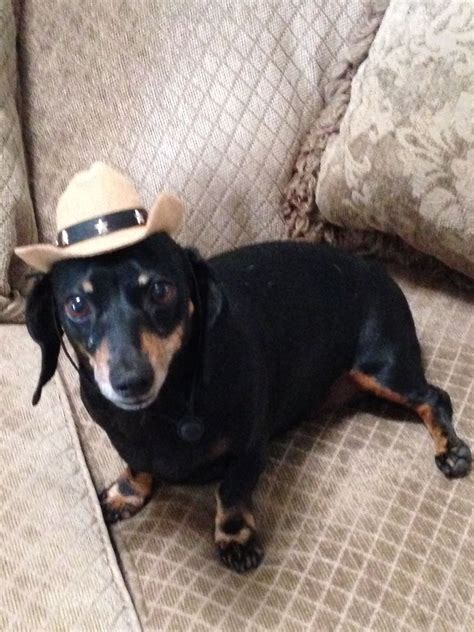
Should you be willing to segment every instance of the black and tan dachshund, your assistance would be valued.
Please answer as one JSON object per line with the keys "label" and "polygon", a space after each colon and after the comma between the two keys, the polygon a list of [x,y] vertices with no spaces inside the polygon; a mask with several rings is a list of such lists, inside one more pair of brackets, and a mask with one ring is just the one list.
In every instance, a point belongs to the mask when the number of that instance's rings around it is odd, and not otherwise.
{"label": "black and tan dachshund", "polygon": [[413,320],[403,293],[380,267],[327,246],[288,242],[268,243],[241,248],[204,261],[194,250],[184,249],[162,232],[138,244],[114,253],[59,262],[35,284],[26,307],[29,332],[42,349],[42,367],[34,403],[56,368],[63,331],[78,355],[82,400],[93,419],[103,428],[128,467],[121,477],[100,496],[105,516],[111,522],[135,515],[149,499],[155,482],[207,482],[219,478],[215,532],[217,550],[224,563],[240,572],[258,566],[263,556],[252,507],[252,495],[264,465],[268,440],[308,417],[324,401],[333,384],[344,374],[360,389],[414,410],[433,437],[436,464],[447,478],[467,475],[472,460],[469,448],[454,432],[449,394],[426,381]]}

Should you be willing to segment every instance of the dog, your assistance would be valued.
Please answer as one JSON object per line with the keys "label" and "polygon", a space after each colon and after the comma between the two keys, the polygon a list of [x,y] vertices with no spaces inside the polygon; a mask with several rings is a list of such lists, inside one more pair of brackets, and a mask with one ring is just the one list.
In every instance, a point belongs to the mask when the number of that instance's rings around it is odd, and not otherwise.
{"label": "dog", "polygon": [[41,373],[34,400],[38,401],[43,386],[55,373],[63,331],[77,354],[82,401],[91,416],[105,431],[128,468],[99,498],[109,523],[131,517],[143,507],[152,494],[154,482],[203,483],[218,479],[215,543],[222,562],[239,573],[259,566],[263,556],[251,499],[264,465],[268,441],[306,419],[322,404],[339,378],[346,375],[360,390],[411,409],[422,419],[433,439],[436,465],[447,478],[466,476],[471,466],[471,451],[454,431],[449,394],[426,381],[413,319],[402,291],[380,266],[326,245],[290,242],[273,242],[244,247],[204,260],[195,250],[182,248],[166,233],[160,232],[122,250],[90,257],[59,261],[35,283],[28,300],[26,314],[28,330],[42,350]]}

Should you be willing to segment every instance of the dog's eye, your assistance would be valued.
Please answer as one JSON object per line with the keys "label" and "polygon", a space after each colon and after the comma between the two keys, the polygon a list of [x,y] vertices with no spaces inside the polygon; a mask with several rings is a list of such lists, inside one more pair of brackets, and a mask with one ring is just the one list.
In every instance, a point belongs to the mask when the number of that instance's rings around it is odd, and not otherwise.
{"label": "dog's eye", "polygon": [[176,294],[176,288],[171,284],[165,281],[155,281],[151,286],[150,290],[150,294],[152,301],[156,304],[160,305],[164,305],[170,303],[174,298]]}
{"label": "dog's eye", "polygon": [[81,296],[77,295],[69,297],[66,301],[65,306],[66,315],[73,320],[80,321],[85,320],[90,314],[90,306],[87,300]]}

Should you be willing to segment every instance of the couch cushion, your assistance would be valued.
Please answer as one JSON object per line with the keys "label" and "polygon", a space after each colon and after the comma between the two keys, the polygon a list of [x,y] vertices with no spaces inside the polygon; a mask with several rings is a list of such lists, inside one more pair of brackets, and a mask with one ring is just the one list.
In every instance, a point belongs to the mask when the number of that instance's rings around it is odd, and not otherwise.
{"label": "couch cushion", "polygon": [[31,406],[31,389],[37,376],[39,360],[38,352],[23,326],[6,324],[0,328],[0,346],[2,350],[0,430],[0,486],[1,494],[0,517],[0,629],[5,630],[80,630],[140,630],[138,619],[122,578],[80,447],[61,381],[57,378],[47,387],[37,408]]}
{"label": "couch cushion", "polygon": [[298,145],[309,123],[321,107],[320,84],[348,34],[364,13],[367,0],[342,3],[338,0],[252,3],[225,0],[209,3],[168,0],[161,2],[97,2],[65,3],[58,0],[33,0],[23,5],[20,24],[20,48],[25,133],[42,238],[54,238],[54,208],[58,195],[74,172],[101,158],[130,173],[143,193],[147,206],[162,186],[179,192],[188,205],[187,222],[180,239],[202,248],[206,254],[247,242],[285,236],[285,226],[277,211]]}
{"label": "couch cushion", "polygon": [[[241,577],[219,565],[211,538],[214,515],[214,487],[160,487],[149,505],[134,518],[111,528],[133,598],[146,630],[355,630],[468,630],[472,621],[474,592],[470,562],[474,557],[473,477],[449,482],[435,467],[432,442],[424,426],[396,407],[374,403],[364,410],[348,409],[310,421],[272,446],[268,467],[257,489],[256,514],[267,550],[262,568]],[[403,275],[399,270],[397,277],[406,293],[414,313],[430,380],[448,390],[454,403],[458,433],[474,447],[474,319],[470,294]],[[111,482],[123,466],[100,429],[89,420],[79,400],[77,377],[70,365],[64,365],[69,393],[88,461],[99,489]]]}
{"label": "couch cushion", "polygon": [[22,318],[24,303],[19,291],[24,289],[22,278],[25,268],[17,258],[12,260],[13,248],[17,245],[30,243],[36,239],[36,228],[26,175],[21,131],[15,101],[17,87],[16,32],[10,0],[0,0],[0,322],[19,322]]}
{"label": "couch cushion", "polygon": [[401,0],[390,4],[367,60],[353,79],[350,102],[338,134],[332,135],[323,158],[316,193],[316,203],[326,221],[351,229],[375,229],[396,235],[420,250],[436,257],[457,270],[474,277],[474,193],[472,169],[474,158],[474,10],[473,3],[457,0],[447,3],[442,0]]}

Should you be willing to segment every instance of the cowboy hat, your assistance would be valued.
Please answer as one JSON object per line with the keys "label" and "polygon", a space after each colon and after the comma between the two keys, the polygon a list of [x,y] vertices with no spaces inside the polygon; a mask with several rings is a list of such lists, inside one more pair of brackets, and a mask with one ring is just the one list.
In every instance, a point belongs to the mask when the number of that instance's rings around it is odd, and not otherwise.
{"label": "cowboy hat", "polygon": [[67,259],[92,256],[116,250],[139,242],[154,233],[163,231],[172,234],[180,227],[184,210],[183,204],[177,197],[168,193],[160,193],[149,212],[143,208],[139,196],[130,180],[122,174],[103,163],[97,161],[88,170],[76,173],[59,199],[57,206],[57,244],[35,244],[16,248],[15,253],[30,266],[42,272],[48,272],[56,261]]}

